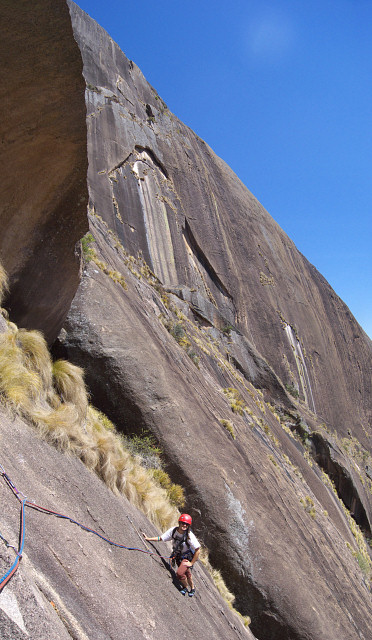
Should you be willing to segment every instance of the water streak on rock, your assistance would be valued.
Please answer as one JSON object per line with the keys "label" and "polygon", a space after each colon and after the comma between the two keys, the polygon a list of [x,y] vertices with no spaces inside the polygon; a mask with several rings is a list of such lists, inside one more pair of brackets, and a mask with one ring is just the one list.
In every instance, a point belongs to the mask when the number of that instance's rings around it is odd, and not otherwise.
{"label": "water streak on rock", "polygon": [[293,351],[294,356],[298,372],[305,401],[309,408],[315,413],[316,413],[315,405],[311,385],[310,379],[300,343],[296,337],[291,326],[287,324],[285,328],[285,331]]}

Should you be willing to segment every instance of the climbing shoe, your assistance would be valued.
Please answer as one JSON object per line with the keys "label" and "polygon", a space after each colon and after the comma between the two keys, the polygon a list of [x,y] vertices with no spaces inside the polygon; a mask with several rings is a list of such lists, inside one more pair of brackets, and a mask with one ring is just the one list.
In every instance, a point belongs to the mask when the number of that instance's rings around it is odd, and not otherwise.
{"label": "climbing shoe", "polygon": [[195,588],[194,588],[190,590],[188,594],[189,597],[193,597],[195,594]]}
{"label": "climbing shoe", "polygon": [[182,588],[180,591],[181,594],[185,596],[187,592],[187,589],[186,588]]}

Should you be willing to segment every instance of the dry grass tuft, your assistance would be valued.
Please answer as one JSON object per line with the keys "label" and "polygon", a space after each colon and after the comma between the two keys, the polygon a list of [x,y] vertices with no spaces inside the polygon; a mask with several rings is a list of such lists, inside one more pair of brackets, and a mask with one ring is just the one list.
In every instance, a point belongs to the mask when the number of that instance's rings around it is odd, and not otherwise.
{"label": "dry grass tuft", "polygon": [[17,335],[13,330],[0,335],[0,393],[5,403],[12,406],[16,409],[26,409],[26,411],[39,401],[42,391],[42,381],[39,374],[28,366],[28,357],[17,344]]}
{"label": "dry grass tuft", "polygon": [[229,401],[232,411],[242,416],[244,415],[245,405],[244,401],[240,394],[238,390],[232,387],[223,389],[223,392],[227,397]]}
{"label": "dry grass tuft", "polygon": [[212,577],[216,587],[224,599],[224,600],[230,604],[232,607],[235,601],[235,597],[228,589],[223,579],[221,574],[218,570],[214,569],[210,563],[208,553],[205,549],[201,549],[200,559],[203,564],[208,570]]}
{"label": "dry grass tuft", "polygon": [[60,450],[74,454],[82,460],[86,466],[100,477],[113,492],[123,494],[158,527],[167,528],[178,519],[178,510],[169,498],[166,490],[155,481],[151,472],[141,466],[125,447],[123,440],[107,417],[89,405],[82,369],[60,359],[52,364],[48,349],[43,336],[37,331],[18,330],[16,325],[11,325],[10,330],[0,336],[0,392],[3,402],[31,421],[41,435]]}
{"label": "dry grass tuft", "polygon": [[228,420],[224,419],[220,419],[219,421],[221,424],[228,432],[235,441],[236,437],[234,429],[232,423]]}
{"label": "dry grass tuft", "polygon": [[42,384],[45,388],[51,387],[52,381],[52,368],[50,354],[43,336],[38,330],[28,331],[24,329],[19,329],[16,335],[17,343],[23,353],[25,364],[29,370],[35,371],[40,376]]}
{"label": "dry grass tuft", "polygon": [[141,509],[152,522],[161,528],[169,525],[178,518],[178,511],[170,502],[164,489],[154,482],[151,472],[142,467],[130,453],[125,449],[122,439],[116,431],[114,425],[100,412],[89,406],[87,425],[87,431],[93,433],[99,455],[99,459],[96,471],[113,491],[123,493],[136,507]]}
{"label": "dry grass tuft", "polygon": [[6,272],[0,262],[0,306],[2,302],[4,297],[4,296],[8,289],[8,278]]}
{"label": "dry grass tuft", "polygon": [[72,403],[77,409],[82,420],[86,419],[88,404],[88,397],[84,381],[84,373],[81,368],[72,364],[67,361],[61,359],[54,362],[52,366],[53,379],[55,388],[60,397],[62,402]]}
{"label": "dry grass tuft", "polygon": [[217,589],[222,597],[227,603],[230,609],[234,611],[240,618],[246,628],[251,622],[250,616],[244,616],[238,611],[234,608],[235,597],[229,590],[220,572],[212,567],[209,560],[208,552],[204,548],[201,550],[200,559],[201,561],[206,568],[210,574]]}
{"label": "dry grass tuft", "polygon": [[185,504],[185,498],[184,491],[181,485],[176,484],[172,483],[170,476],[162,469],[153,469],[152,472],[153,476],[158,484],[164,488],[169,498],[171,503],[175,506],[179,508],[183,508]]}

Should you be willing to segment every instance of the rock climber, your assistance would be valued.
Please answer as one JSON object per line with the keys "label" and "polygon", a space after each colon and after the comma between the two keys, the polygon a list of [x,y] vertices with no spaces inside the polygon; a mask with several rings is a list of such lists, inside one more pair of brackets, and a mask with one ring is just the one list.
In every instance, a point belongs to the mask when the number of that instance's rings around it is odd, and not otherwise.
{"label": "rock climber", "polygon": [[[172,541],[173,551],[172,557],[178,565],[177,577],[181,585],[180,593],[192,597],[195,595],[195,588],[192,577],[191,569],[198,559],[200,552],[200,544],[196,537],[190,528],[193,520],[189,514],[181,514],[179,520],[178,527],[172,527],[160,536],[154,537],[148,537],[143,533],[145,540],[153,542],[158,541],[164,541],[162,542]],[[190,590],[186,589],[189,585]]]}

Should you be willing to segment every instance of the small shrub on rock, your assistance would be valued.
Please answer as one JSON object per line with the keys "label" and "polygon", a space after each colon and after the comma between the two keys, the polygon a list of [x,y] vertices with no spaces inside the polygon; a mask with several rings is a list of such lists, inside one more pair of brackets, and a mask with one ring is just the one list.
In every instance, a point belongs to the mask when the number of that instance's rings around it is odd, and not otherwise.
{"label": "small shrub on rock", "polygon": [[223,390],[224,394],[226,395],[230,403],[231,408],[233,412],[238,414],[242,416],[244,415],[245,405],[244,401],[240,394],[238,390],[234,388],[227,388]]}
{"label": "small shrub on rock", "polygon": [[236,437],[232,423],[229,420],[223,419],[220,420],[221,425],[225,428],[235,441]]}
{"label": "small shrub on rock", "polygon": [[297,388],[292,384],[286,383],[285,386],[286,389],[294,398],[298,399],[299,397],[299,392]]}

